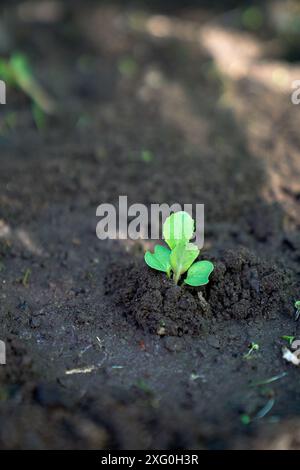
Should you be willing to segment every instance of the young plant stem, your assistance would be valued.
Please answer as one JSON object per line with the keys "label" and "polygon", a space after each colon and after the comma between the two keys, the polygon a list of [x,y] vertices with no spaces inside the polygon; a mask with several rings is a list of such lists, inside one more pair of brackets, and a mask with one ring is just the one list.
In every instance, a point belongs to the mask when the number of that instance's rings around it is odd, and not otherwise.
{"label": "young plant stem", "polygon": [[175,273],[177,272],[174,272],[173,279],[176,285],[177,285],[180,277],[180,273],[179,272]]}

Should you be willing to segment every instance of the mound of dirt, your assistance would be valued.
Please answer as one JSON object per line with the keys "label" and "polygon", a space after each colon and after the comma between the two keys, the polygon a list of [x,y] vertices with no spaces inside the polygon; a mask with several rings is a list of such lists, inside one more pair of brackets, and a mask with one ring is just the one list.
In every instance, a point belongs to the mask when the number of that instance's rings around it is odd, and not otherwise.
{"label": "mound of dirt", "polygon": [[208,301],[218,320],[226,319],[251,319],[257,317],[261,317],[267,319],[275,318],[281,313],[293,315],[293,284],[290,272],[286,269],[278,266],[271,260],[264,259],[255,255],[254,253],[246,249],[240,249],[236,251],[228,250],[219,256],[216,262],[214,271],[208,289],[207,295]]}
{"label": "mound of dirt", "polygon": [[111,267],[105,282],[106,294],[113,296],[116,303],[121,305],[127,318],[141,328],[151,333],[160,335],[181,336],[186,334],[194,336],[207,332],[216,321],[229,320],[245,320],[257,317],[269,319],[274,318],[281,313],[292,314],[292,282],[288,271],[281,268],[269,261],[261,259],[246,249],[240,249],[236,251],[228,250],[214,259],[215,269],[208,285],[198,288],[191,288],[187,286],[177,286],[162,273],[156,272],[145,266],[128,265]]}
{"label": "mound of dirt", "polygon": [[[106,293],[113,296],[116,303],[121,304],[128,319],[135,322],[139,327],[151,333],[161,335],[181,336],[184,334],[197,335],[206,330],[210,315],[209,306],[201,295],[197,296],[186,288],[177,286],[162,273],[156,272],[145,266],[128,265],[121,268],[120,266],[112,267],[110,272],[106,279]],[[115,286],[119,286],[118,291],[115,290]]]}

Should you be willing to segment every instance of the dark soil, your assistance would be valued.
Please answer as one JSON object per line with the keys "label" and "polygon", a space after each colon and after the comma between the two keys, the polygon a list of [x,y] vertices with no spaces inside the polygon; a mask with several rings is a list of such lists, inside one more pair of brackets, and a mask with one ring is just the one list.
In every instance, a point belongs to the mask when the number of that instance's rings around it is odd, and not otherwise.
{"label": "dark soil", "polygon": [[[7,364],[0,366],[0,447],[6,449],[50,448],[145,449],[299,448],[300,407],[299,369],[282,360],[283,335],[299,336],[299,323],[295,321],[293,302],[299,297],[300,271],[300,221],[299,107],[290,104],[290,86],[272,80],[279,64],[271,61],[270,38],[227,27],[220,15],[214,24],[211,10],[187,10],[162,18],[149,11],[77,1],[64,3],[55,21],[41,22],[31,10],[24,16],[17,6],[9,3],[0,25],[2,56],[20,49],[29,56],[38,79],[59,102],[59,112],[47,120],[45,128],[38,131],[32,116],[30,100],[19,90],[8,89],[7,105],[0,108],[0,169],[0,339],[7,343]],[[143,252],[153,245],[150,241],[99,241],[96,236],[96,208],[102,202],[117,203],[119,195],[128,195],[128,203],[205,203],[205,247],[200,257],[214,261],[215,269],[207,286],[195,289],[174,285],[162,274],[151,271],[143,262]],[[300,75],[299,65],[278,62],[289,78]],[[259,348],[246,358],[251,342],[259,343]],[[240,63],[236,69],[225,61],[234,56]],[[274,398],[273,406],[265,416],[263,409]],[[142,159],[143,151],[151,152],[152,160]],[[247,50],[260,52],[247,59]],[[225,47],[225,57],[217,47],[218,43]],[[277,377],[265,386],[256,384]]]}
{"label": "dark soil", "polygon": [[[134,324],[146,331],[162,336],[166,335],[177,336],[181,336],[185,334],[196,335],[207,330],[208,320],[213,316],[207,311],[205,312],[201,306],[200,300],[192,291],[190,292],[182,287],[174,285],[174,282],[161,275],[151,272],[146,266],[142,268],[138,267],[133,267],[128,269],[128,266],[122,270],[117,266],[116,268],[117,274],[110,273],[108,293],[113,293],[116,298],[116,302],[122,306],[126,313],[126,317]],[[122,279],[126,278],[126,285],[123,285]],[[117,292],[115,286],[119,286]]]}
{"label": "dark soil", "polygon": [[147,267],[125,265],[122,269],[118,263],[110,271],[106,280],[107,292],[113,296],[117,304],[122,306],[128,319],[144,330],[154,334],[175,336],[204,334],[209,330],[214,331],[215,323],[230,320],[248,320],[257,318],[274,319],[280,314],[293,315],[293,307],[290,300],[295,289],[292,282],[292,273],[269,261],[259,258],[244,248],[237,251],[229,250],[214,259],[215,268],[208,286],[204,288],[192,288],[176,285],[164,275],[153,272]]}

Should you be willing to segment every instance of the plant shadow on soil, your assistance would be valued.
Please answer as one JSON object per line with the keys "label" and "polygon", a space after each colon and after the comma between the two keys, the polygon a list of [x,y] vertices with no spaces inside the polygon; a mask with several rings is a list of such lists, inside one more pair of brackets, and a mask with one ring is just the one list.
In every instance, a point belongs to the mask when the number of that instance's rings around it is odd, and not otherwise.
{"label": "plant shadow on soil", "polygon": [[[51,129],[46,142],[39,138],[30,126],[20,129],[16,142],[5,140],[1,176],[1,216],[10,228],[0,245],[4,268],[1,272],[1,338],[6,338],[8,365],[0,369],[0,447],[5,448],[192,449],[207,448],[256,447],[261,436],[280,428],[283,420],[299,414],[298,370],[283,363],[281,356],[282,335],[297,335],[298,326],[293,317],[300,248],[297,231],[288,234],[284,228],[285,209],[278,203],[266,203],[262,196],[262,188],[268,184],[268,168],[246,148],[242,127],[229,110],[220,108],[220,79],[212,80],[205,70],[211,70],[212,59],[198,47],[183,44],[177,40],[158,41],[145,35],[131,35],[121,57],[131,51],[132,41],[143,46],[138,77],[131,81],[116,76],[108,85],[107,77],[112,72],[110,42],[93,41],[101,46],[101,69],[98,89],[108,87],[105,111],[93,104],[94,96],[76,96],[79,105],[89,110],[94,124],[84,132],[70,130],[70,119],[60,116]],[[199,289],[175,287],[159,273],[152,272],[142,261],[143,243],[128,247],[118,242],[99,242],[95,235],[95,207],[101,201],[116,202],[119,194],[127,194],[130,202],[204,203],[206,208],[206,257],[216,264],[209,286]],[[54,37],[45,32],[47,51],[34,32],[26,32],[31,44],[51,58],[51,66],[55,67],[55,52],[60,46],[62,56],[70,57],[70,47],[61,45],[61,35]],[[257,381],[283,373],[289,374],[267,388],[250,386]],[[271,414],[264,419],[254,419],[271,397],[276,398]],[[139,160],[139,150],[149,147],[155,157],[152,163]],[[243,357],[253,340],[261,346],[248,361]],[[80,30],[84,45],[79,50],[89,50],[88,34],[83,23]],[[32,270],[28,286],[19,281],[26,269]],[[254,418],[248,427],[241,422],[242,414]],[[66,80],[81,81],[65,70]],[[27,112],[23,109],[25,122],[31,122]]]}

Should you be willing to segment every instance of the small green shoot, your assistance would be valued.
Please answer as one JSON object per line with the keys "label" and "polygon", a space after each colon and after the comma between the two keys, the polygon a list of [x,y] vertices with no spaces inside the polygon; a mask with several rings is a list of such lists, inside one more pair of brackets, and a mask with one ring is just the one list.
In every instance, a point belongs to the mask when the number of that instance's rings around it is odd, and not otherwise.
{"label": "small green shoot", "polygon": [[7,60],[3,58],[0,58],[0,78],[4,80],[8,85],[22,90],[26,95],[30,97],[35,104],[46,114],[51,114],[55,111],[56,105],[52,99],[35,79],[27,58],[24,54],[15,53]]}
{"label": "small green shoot", "polygon": [[251,423],[251,419],[249,415],[247,414],[243,414],[240,416],[241,422],[244,425],[249,425]]}
{"label": "small green shoot", "polygon": [[29,283],[29,280],[31,275],[31,271],[28,267],[24,273],[22,280],[22,283],[24,287],[28,287]]}
{"label": "small green shoot", "polygon": [[254,420],[258,420],[264,418],[272,409],[275,404],[275,398],[270,398],[260,411],[255,415]]}
{"label": "small green shoot", "polygon": [[254,421],[255,421],[259,420],[263,418],[271,411],[275,404],[275,400],[274,398],[270,398],[264,406],[257,412],[255,416],[251,418],[252,417],[247,414],[242,414],[240,417],[242,424],[247,425],[248,425]]}
{"label": "small green shoot", "polygon": [[187,273],[184,283],[194,287],[205,285],[209,282],[209,277],[215,266],[209,261],[199,261],[193,264],[198,257],[200,252],[197,246],[190,241],[194,233],[194,221],[188,212],[180,211],[173,214],[167,218],[163,226],[163,236],[169,248],[158,245],[155,246],[154,253],[147,251],[144,258],[147,265],[154,269],[165,272],[169,278],[172,270],[174,283],[177,285],[181,277],[186,271]]}
{"label": "small green shoot", "polygon": [[287,372],[283,372],[275,376],[273,376],[267,379],[258,381],[252,383],[251,386],[255,387],[257,386],[261,386],[270,384],[287,376],[288,374]]}
{"label": "small green shoot", "polygon": [[252,357],[252,353],[259,350],[259,345],[256,343],[252,342],[247,353],[242,356],[246,359],[250,359]]}
{"label": "small green shoot", "polygon": [[293,341],[295,340],[295,336],[291,336],[285,335],[281,337],[283,338],[282,339],[288,342],[290,346],[291,344],[292,346]]}

